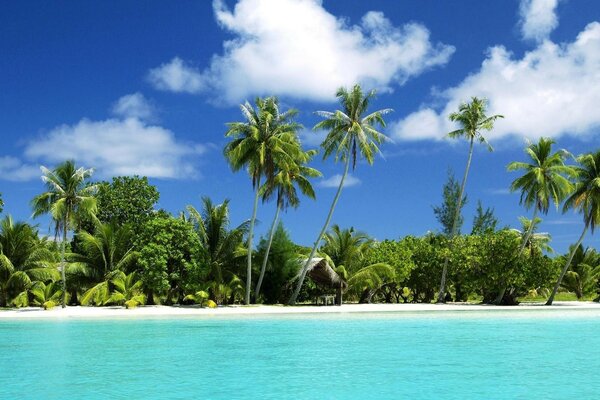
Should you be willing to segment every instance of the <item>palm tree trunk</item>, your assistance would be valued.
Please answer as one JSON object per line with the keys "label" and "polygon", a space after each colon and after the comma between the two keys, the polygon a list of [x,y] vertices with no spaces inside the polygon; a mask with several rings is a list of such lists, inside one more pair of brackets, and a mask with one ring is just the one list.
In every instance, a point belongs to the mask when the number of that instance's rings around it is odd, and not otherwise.
{"label": "palm tree trunk", "polygon": [[292,296],[289,301],[288,305],[294,305],[302,287],[308,268],[327,229],[331,220],[333,213],[342,191],[343,185],[349,170],[350,160],[350,154],[347,154],[344,172],[342,177],[325,222],[315,242],[308,258],[301,271],[298,283]]}
{"label": "palm tree trunk", "polygon": [[253,208],[253,213],[250,222],[248,238],[247,267],[246,287],[245,300],[245,305],[250,305],[251,281],[252,255],[253,237],[253,230],[255,222],[256,217],[259,198],[260,180],[260,176],[257,181],[256,190]]}
{"label": "palm tree trunk", "polygon": [[61,251],[61,269],[62,285],[63,295],[62,304],[62,308],[66,308],[66,299],[67,295],[66,284],[66,269],[65,256],[67,236],[68,212],[64,222],[63,229],[63,241]]}
{"label": "palm tree trunk", "polygon": [[[523,239],[516,257],[515,260],[519,258],[522,254],[529,240],[533,233],[534,226],[538,211],[538,204],[536,200],[533,214],[530,225]],[[502,283],[502,286],[497,297],[492,303],[496,305],[500,305],[507,289],[506,284]]]}
{"label": "palm tree trunk", "polygon": [[581,235],[570,253],[569,257],[556,283],[550,296],[545,305],[552,305],[554,298],[567,271],[570,266],[576,251],[582,242],[589,226],[589,220],[585,225]]}
{"label": "palm tree trunk", "polygon": [[[452,250],[453,244],[453,240],[456,234],[458,226],[457,226],[460,215],[461,208],[468,175],[472,159],[474,143],[473,139],[471,137],[469,149],[468,158],[463,178],[460,190],[452,226],[449,246],[449,250]],[[449,260],[449,255],[446,255],[444,262],[439,292],[438,294],[437,303],[441,303],[445,302],[447,273]]]}
{"label": "palm tree trunk", "polygon": [[527,243],[531,237],[532,236],[535,223],[535,219],[537,218],[538,207],[538,203],[536,202],[533,215],[531,221],[531,223],[528,229],[521,245],[518,253],[517,258],[521,256],[524,250],[527,245]]}
{"label": "palm tree trunk", "polygon": [[264,277],[268,260],[268,258],[273,239],[276,228],[279,215],[281,208],[281,202],[278,200],[277,204],[275,216],[273,220],[270,232],[267,246],[263,260],[257,286],[256,286],[254,295],[255,297],[255,301],[258,301],[260,291]]}

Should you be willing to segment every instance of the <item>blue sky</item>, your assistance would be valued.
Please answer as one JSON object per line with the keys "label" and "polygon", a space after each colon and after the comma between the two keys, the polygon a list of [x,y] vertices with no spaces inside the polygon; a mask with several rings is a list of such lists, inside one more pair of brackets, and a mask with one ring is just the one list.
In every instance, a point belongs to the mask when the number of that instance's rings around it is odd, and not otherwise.
{"label": "blue sky", "polygon": [[[0,16],[0,190],[6,203],[4,211],[20,219],[30,219],[29,199],[43,190],[38,166],[52,166],[68,157],[96,170],[96,179],[129,174],[148,175],[161,192],[160,207],[176,213],[188,204],[199,206],[199,196],[208,195],[216,202],[230,197],[233,223],[239,223],[250,216],[252,197],[250,182],[245,173],[232,173],[223,158],[225,123],[242,119],[237,105],[258,95],[279,95],[282,105],[300,109],[299,121],[307,127],[301,138],[308,148],[318,145],[320,136],[309,129],[318,121],[313,111],[336,109],[335,88],[357,82],[379,91],[372,108],[394,108],[385,131],[391,138],[373,167],[359,163],[343,193],[332,222],[366,231],[379,240],[440,229],[431,208],[440,202],[448,167],[461,177],[466,159],[466,144],[443,137],[452,127],[446,116],[472,95],[489,98],[490,112],[506,116],[487,137],[496,150],[490,154],[484,147],[476,149],[467,188],[464,232],[469,230],[478,199],[494,209],[502,225],[518,226],[517,216],[531,214],[518,205],[519,196],[506,190],[516,175],[505,171],[508,162],[523,159],[524,140],[550,136],[574,154],[597,149],[600,120],[600,5],[596,0],[460,1],[382,1],[242,0],[238,1],[123,2],[30,1],[6,3]],[[336,188],[331,187],[343,166],[318,159],[314,164],[325,176],[315,181],[318,201],[304,200],[298,210],[289,210],[282,220],[297,242],[311,245],[323,221]],[[540,229],[552,233],[554,247],[561,252],[576,240],[582,225],[580,215],[549,212]],[[271,203],[260,207],[258,233],[265,233],[275,209]],[[47,229],[48,222],[40,219],[40,228]],[[596,244],[590,235],[586,244]]]}

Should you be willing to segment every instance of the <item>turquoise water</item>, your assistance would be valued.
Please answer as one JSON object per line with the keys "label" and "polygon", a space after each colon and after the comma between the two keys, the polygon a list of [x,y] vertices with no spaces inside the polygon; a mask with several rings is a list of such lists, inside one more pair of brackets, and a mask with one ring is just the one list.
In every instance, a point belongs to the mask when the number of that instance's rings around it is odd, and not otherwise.
{"label": "turquoise water", "polygon": [[360,316],[269,317],[234,319],[65,320],[43,321],[0,321],[0,399],[109,398],[113,399],[188,398],[211,399],[365,399],[369,398],[490,399],[538,398],[543,399],[575,398],[592,399],[600,397],[600,384],[596,376],[600,370],[600,318],[595,314],[573,311],[566,317],[563,313],[520,312],[516,314],[472,313],[458,315],[431,313]]}

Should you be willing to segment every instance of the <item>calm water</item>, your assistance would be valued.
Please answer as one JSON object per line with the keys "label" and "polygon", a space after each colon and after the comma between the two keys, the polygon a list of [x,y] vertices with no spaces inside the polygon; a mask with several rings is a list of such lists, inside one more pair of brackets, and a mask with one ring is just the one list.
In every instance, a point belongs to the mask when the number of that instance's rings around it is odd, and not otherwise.
{"label": "calm water", "polygon": [[164,398],[343,399],[394,398],[464,399],[567,398],[592,399],[600,397],[600,319],[596,314],[574,311],[567,316],[554,312],[520,312],[516,315],[470,313],[457,315],[423,313],[405,315],[285,317],[231,319],[193,319],[17,321],[0,321],[0,399],[117,398],[129,399]]}

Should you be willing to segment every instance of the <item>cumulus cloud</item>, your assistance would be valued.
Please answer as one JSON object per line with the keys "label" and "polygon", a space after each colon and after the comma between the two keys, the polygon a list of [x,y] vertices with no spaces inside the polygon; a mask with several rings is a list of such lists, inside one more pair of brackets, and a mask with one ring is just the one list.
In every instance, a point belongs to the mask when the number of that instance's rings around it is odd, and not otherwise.
{"label": "cumulus cloud", "polygon": [[153,118],[155,110],[151,103],[140,93],[135,93],[123,96],[112,106],[112,113],[117,116],[127,118],[136,118],[146,120]]}
{"label": "cumulus cloud", "polygon": [[[341,181],[342,176],[341,174],[337,174],[327,178],[323,178],[318,182],[318,186],[325,188],[338,188]],[[344,187],[348,187],[355,186],[361,183],[360,179],[357,178],[351,174],[348,174],[344,182]]]}
{"label": "cumulus cloud", "polygon": [[573,42],[562,44],[545,41],[519,59],[502,46],[492,47],[479,70],[465,78],[459,85],[442,91],[438,95],[443,105],[441,110],[426,106],[391,125],[392,137],[409,140],[420,139],[440,139],[456,127],[447,120],[450,113],[456,111],[461,101],[468,101],[472,95],[489,99],[489,114],[503,114],[506,118],[498,121],[491,137],[495,138],[511,135],[526,137],[534,140],[542,136],[581,135],[589,134],[600,125],[600,115],[597,111],[600,95],[600,23],[594,22],[586,26]]}
{"label": "cumulus cloud", "polygon": [[436,111],[430,108],[425,108],[410,114],[405,118],[399,121],[390,123],[389,129],[393,137],[408,140],[431,139],[439,139],[446,133],[450,131],[448,127],[449,125]]}
{"label": "cumulus cloud", "polygon": [[337,88],[358,82],[383,90],[391,90],[394,84],[398,85],[430,68],[446,64],[454,51],[454,47],[439,43],[432,43],[428,29],[417,22],[395,27],[381,12],[372,11],[365,14],[358,25],[348,25],[346,21],[327,12],[318,0],[240,0],[231,11],[222,0],[214,0],[213,5],[217,22],[234,35],[234,39],[225,42],[223,54],[214,56],[206,69],[194,68],[177,58],[150,71],[149,78],[156,88],[169,91],[196,93],[213,89],[226,103],[234,103],[254,95],[274,94],[306,99],[332,101]]}
{"label": "cumulus cloud", "polygon": [[38,166],[32,164],[24,163],[18,158],[10,156],[0,157],[0,178],[9,181],[26,181],[32,179],[32,178],[41,176],[41,174]]}
{"label": "cumulus cloud", "polygon": [[162,90],[176,92],[197,93],[206,88],[205,77],[195,68],[187,64],[180,58],[176,57],[169,62],[149,71],[148,78],[155,88]]}
{"label": "cumulus cloud", "polygon": [[66,160],[75,160],[79,165],[95,168],[97,177],[104,178],[123,175],[139,175],[153,178],[174,179],[199,177],[199,172],[196,167],[199,156],[206,152],[207,146],[197,143],[180,141],[170,129],[148,122],[154,118],[155,108],[141,93],[134,93],[120,97],[111,107],[111,112],[115,117],[96,121],[82,118],[78,123],[61,125],[25,142],[23,153],[20,157],[12,156],[0,156],[0,179],[14,181],[24,181],[41,176],[39,165],[51,167]]}
{"label": "cumulus cloud", "polygon": [[558,19],[556,13],[556,8],[559,0],[521,0],[519,11],[519,23],[523,39],[536,41],[540,42],[548,38],[549,34],[558,26]]}
{"label": "cumulus cloud", "polygon": [[53,129],[45,135],[27,144],[24,154],[26,158],[45,163],[58,163],[72,158],[82,165],[95,168],[100,176],[107,177],[118,175],[140,175],[158,178],[188,178],[197,175],[192,158],[206,151],[203,145],[181,143],[170,130],[162,127],[149,125],[135,117],[125,119],[111,119],[100,121],[92,121],[84,119],[73,125],[63,125]]}

